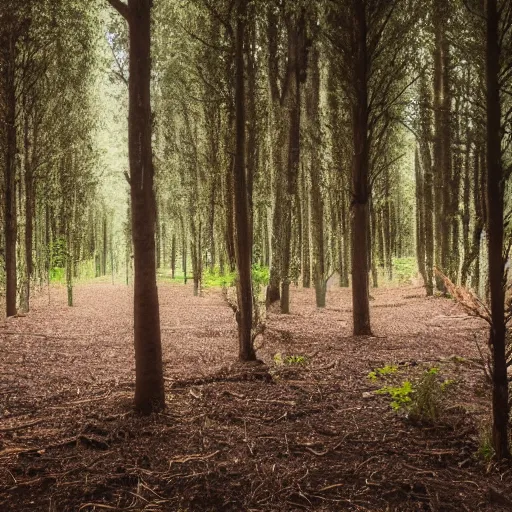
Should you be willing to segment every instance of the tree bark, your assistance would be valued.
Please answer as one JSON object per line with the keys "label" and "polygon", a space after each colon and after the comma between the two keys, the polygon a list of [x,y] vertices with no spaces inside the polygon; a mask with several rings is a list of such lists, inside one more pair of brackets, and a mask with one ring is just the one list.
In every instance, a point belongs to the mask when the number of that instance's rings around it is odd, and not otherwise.
{"label": "tree bark", "polygon": [[320,57],[319,50],[316,45],[312,50],[308,89],[306,99],[306,104],[311,143],[310,148],[311,204],[311,219],[313,250],[313,274],[317,307],[323,308],[326,304],[326,278],[324,241],[325,237],[324,214],[324,200],[321,185],[323,179],[321,163],[319,156],[319,149],[321,145],[321,129],[319,112],[320,96],[320,70],[319,63]]}
{"label": "tree bark", "polygon": [[6,316],[12,316],[16,314],[17,272],[16,240],[17,236],[17,212],[16,181],[16,164],[15,160],[17,148],[16,119],[16,92],[15,79],[16,57],[16,39],[12,33],[7,35],[7,45],[3,50],[3,80],[5,100],[5,130],[6,136],[4,158],[4,190],[5,198],[4,211],[5,261],[6,283]]}
{"label": "tree bark", "polygon": [[415,156],[416,195],[416,250],[418,270],[423,280],[425,288],[428,289],[428,279],[426,269],[425,230],[425,212],[424,189],[424,180],[420,163],[419,151],[416,147]]}
{"label": "tree bark", "polygon": [[369,193],[369,151],[368,128],[368,68],[367,45],[367,26],[364,2],[354,0],[354,33],[355,49],[354,60],[354,98],[352,106],[353,146],[354,152],[352,166],[352,202],[351,206],[352,224],[352,288],[353,310],[353,332],[355,336],[362,335],[371,335],[369,300],[368,257]]}
{"label": "tree bark", "polygon": [[497,459],[510,458],[508,432],[509,408],[506,350],[506,330],[504,304],[504,265],[503,250],[504,228],[504,177],[501,153],[502,128],[501,123],[501,109],[499,75],[500,71],[499,16],[496,0],[487,0],[486,67],[487,95],[486,99],[487,113],[487,166],[488,170],[487,189],[489,278],[492,322],[490,337],[493,359],[493,379],[492,402],[493,425],[492,434],[493,446]]}
{"label": "tree bark", "polygon": [[237,289],[238,309],[237,314],[239,341],[239,360],[244,361],[254,361],[256,357],[252,341],[252,284],[251,271],[252,249],[252,228],[250,216],[245,156],[246,148],[246,131],[245,127],[246,117],[245,104],[246,100],[245,89],[244,48],[245,33],[247,20],[247,0],[238,0],[236,28],[235,55],[235,121],[236,135],[235,158],[233,180],[234,186],[235,238],[235,251],[238,275],[237,280]]}
{"label": "tree bark", "polygon": [[118,0],[108,0],[127,20],[129,27],[129,104],[128,133],[130,176],[130,189],[132,212],[132,230],[134,253],[134,335],[136,370],[135,403],[136,410],[144,415],[162,409],[165,405],[158,294],[156,280],[155,231],[156,205],[154,187],[154,172],[151,142],[152,131],[150,93],[151,53],[151,0],[129,0],[128,6]]}

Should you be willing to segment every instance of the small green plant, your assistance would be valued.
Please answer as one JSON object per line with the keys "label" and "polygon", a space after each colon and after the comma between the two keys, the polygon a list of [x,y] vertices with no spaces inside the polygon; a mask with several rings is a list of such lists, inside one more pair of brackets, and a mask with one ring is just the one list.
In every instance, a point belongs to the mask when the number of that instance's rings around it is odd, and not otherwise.
{"label": "small green plant", "polygon": [[456,383],[457,382],[453,379],[447,379],[441,383],[441,391],[443,391],[443,392],[450,388],[452,388]]}
{"label": "small green plant", "polygon": [[290,365],[303,365],[307,364],[307,360],[306,356],[300,355],[291,355],[283,357],[281,353],[276,353],[273,358],[275,366]]}
{"label": "small green plant", "polygon": [[386,386],[374,392],[377,394],[388,394],[392,400],[390,406],[396,411],[403,409],[407,409],[410,404],[412,400],[411,396],[413,393],[413,389],[412,385],[410,381],[406,381],[399,387]]}
{"label": "small green plant", "polygon": [[367,376],[367,378],[373,381],[377,380],[378,377],[382,376],[386,376],[390,375],[395,374],[398,372],[398,366],[388,365],[381,368],[377,368],[369,373]]}
{"label": "small green plant", "polygon": [[428,370],[424,373],[415,387],[414,396],[409,409],[409,416],[411,419],[427,421],[434,421],[438,419],[441,413],[443,396],[443,389],[438,377],[439,369],[434,367]]}
{"label": "small green plant", "polygon": [[276,353],[273,358],[274,362],[274,363],[276,366],[280,366],[284,364],[283,359],[281,353]]}
{"label": "small green plant", "polygon": [[64,283],[65,281],[65,271],[66,269],[62,267],[55,267],[50,270],[50,281],[53,282],[60,283]]}
{"label": "small green plant", "polygon": [[479,444],[478,449],[476,453],[477,457],[489,462],[494,456],[495,453],[492,444],[492,430],[490,422],[486,420],[486,422],[482,424],[479,430]]}
{"label": "small green plant", "polygon": [[291,365],[305,365],[307,361],[305,356],[299,355],[290,355],[285,358],[285,360],[286,364]]}
{"label": "small green plant", "polygon": [[[386,386],[376,391],[377,394],[388,394],[391,398],[391,407],[396,411],[404,410],[411,419],[431,422],[439,419],[442,411],[443,399],[443,394],[449,387],[454,385],[455,380],[445,380],[440,383],[439,374],[439,369],[435,366],[425,371],[418,381],[413,385],[410,381],[406,381],[399,387]],[[376,370],[374,373],[376,379],[378,374]]]}

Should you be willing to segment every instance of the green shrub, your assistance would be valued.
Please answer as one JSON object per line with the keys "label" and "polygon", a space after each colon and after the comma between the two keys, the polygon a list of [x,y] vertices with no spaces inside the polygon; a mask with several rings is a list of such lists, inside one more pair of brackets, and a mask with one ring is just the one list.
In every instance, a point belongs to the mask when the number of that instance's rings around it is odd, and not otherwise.
{"label": "green shrub", "polygon": [[373,381],[377,380],[378,377],[382,377],[390,375],[395,374],[398,372],[398,367],[396,366],[391,365],[387,365],[381,368],[377,368],[369,373],[367,376],[367,378]]}
{"label": "green shrub", "polygon": [[443,398],[443,389],[438,377],[438,369],[434,367],[428,370],[424,373],[415,387],[413,399],[409,409],[409,416],[411,419],[432,422],[438,420],[441,414]]}
{"label": "green shrub", "polygon": [[414,258],[409,258],[393,258],[393,273],[394,279],[400,283],[409,283],[413,278],[417,276],[418,271],[416,259]]}
{"label": "green shrub", "polygon": [[50,270],[50,281],[52,282],[61,283],[65,282],[66,278],[65,268],[61,267],[55,267]]}
{"label": "green shrub", "polygon": [[412,400],[411,396],[413,392],[413,388],[410,381],[405,381],[400,387],[396,387],[386,386],[374,392],[377,394],[389,394],[392,400],[390,405],[395,411],[399,411],[401,409],[407,409]]}
{"label": "green shrub", "polygon": [[410,381],[406,381],[399,387],[386,386],[376,391],[377,394],[388,394],[391,398],[391,407],[397,412],[401,410],[405,412],[409,418],[415,421],[419,421],[434,422],[440,418],[442,411],[445,391],[449,388],[454,385],[455,381],[451,380],[445,380],[441,382],[439,378],[439,368],[433,367],[424,372],[417,382],[413,385]]}

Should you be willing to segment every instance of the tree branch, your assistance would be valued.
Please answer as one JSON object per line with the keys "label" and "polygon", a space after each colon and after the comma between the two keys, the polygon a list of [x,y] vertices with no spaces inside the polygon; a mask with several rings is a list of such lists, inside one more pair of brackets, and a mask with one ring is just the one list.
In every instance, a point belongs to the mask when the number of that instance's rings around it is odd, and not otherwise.
{"label": "tree branch", "polygon": [[130,12],[129,9],[128,5],[123,2],[120,0],[107,0],[107,1],[121,16],[127,20],[128,20]]}

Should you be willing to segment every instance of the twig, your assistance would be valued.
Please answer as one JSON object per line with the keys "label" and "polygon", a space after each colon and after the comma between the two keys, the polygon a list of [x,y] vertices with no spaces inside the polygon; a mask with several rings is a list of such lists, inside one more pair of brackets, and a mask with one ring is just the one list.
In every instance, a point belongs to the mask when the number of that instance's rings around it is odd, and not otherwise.
{"label": "twig", "polygon": [[331,452],[335,451],[342,443],[343,442],[340,442],[333,447],[322,452],[317,451],[309,447],[305,447],[305,449],[317,456],[324,456]]}
{"label": "twig", "polygon": [[0,432],[9,432],[31,427],[39,424],[43,422],[45,420],[43,419],[39,419],[33,421],[22,424],[10,426],[11,427],[4,427],[0,428]]}
{"label": "twig", "polygon": [[335,488],[341,487],[345,485],[346,484],[340,483],[336,484],[333,484],[322,488],[317,490],[316,492],[322,492]]}
{"label": "twig", "polygon": [[192,461],[201,461],[209,459],[220,453],[220,450],[219,450],[207,455],[195,454],[182,457],[176,457],[170,460],[169,462],[169,466],[172,466],[173,463],[184,463]]}

